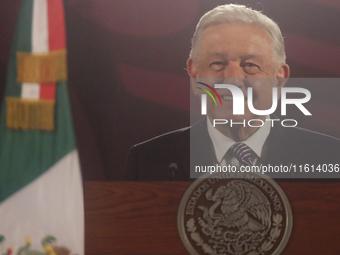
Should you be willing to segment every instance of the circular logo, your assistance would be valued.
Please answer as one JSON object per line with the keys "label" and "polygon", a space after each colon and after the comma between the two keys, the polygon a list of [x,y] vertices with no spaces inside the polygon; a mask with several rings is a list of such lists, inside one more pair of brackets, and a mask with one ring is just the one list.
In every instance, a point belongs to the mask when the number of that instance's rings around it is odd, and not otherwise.
{"label": "circular logo", "polygon": [[217,174],[209,174],[196,180],[188,189],[185,193],[181,201],[178,213],[178,227],[181,239],[190,254],[208,254],[221,255],[219,254],[242,255],[280,254],[287,243],[292,229],[292,215],[290,206],[287,198],[279,185],[269,178],[252,173],[219,173]]}

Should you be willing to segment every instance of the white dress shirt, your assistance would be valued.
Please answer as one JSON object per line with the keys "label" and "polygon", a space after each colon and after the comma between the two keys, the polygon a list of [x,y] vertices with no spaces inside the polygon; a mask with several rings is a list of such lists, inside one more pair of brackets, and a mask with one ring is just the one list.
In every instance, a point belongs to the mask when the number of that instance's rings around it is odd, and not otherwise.
{"label": "white dress shirt", "polygon": [[[213,126],[209,118],[207,118],[207,128],[214,147],[216,158],[222,167],[228,164],[239,166],[239,163],[237,159],[231,155],[225,153],[229,150],[229,149],[235,142],[230,138],[224,135],[219,131],[215,128]],[[255,165],[257,164],[258,160],[261,156],[265,145],[265,142],[270,132],[271,126],[271,121],[264,121],[264,125],[258,129],[255,133],[246,140],[242,142],[248,146],[257,154],[252,156],[252,159]],[[266,119],[271,119],[268,115]]]}

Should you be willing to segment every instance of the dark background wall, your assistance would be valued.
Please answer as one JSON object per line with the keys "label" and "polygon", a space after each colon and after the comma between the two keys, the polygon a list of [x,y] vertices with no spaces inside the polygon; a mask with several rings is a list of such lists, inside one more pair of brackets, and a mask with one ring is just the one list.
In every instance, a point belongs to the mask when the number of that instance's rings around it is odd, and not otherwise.
{"label": "dark background wall", "polygon": [[[277,22],[282,30],[286,42],[287,62],[291,68],[291,77],[340,77],[340,3],[329,0],[258,0],[254,1],[176,0],[64,0],[66,20],[69,76],[68,83],[81,163],[85,180],[120,180],[124,168],[129,148],[134,144],[146,140],[163,133],[189,125],[189,79],[185,70],[186,61],[190,48],[190,40],[198,21],[202,14],[220,4],[233,3],[245,4],[262,11]],[[299,118],[301,126],[335,136],[340,137],[339,103],[338,97],[340,89],[333,87],[322,90],[318,89],[318,94],[313,94],[313,103],[308,108],[313,114],[313,118]],[[0,12],[0,95],[2,99],[4,89],[9,51],[20,4],[20,0],[2,0]]]}

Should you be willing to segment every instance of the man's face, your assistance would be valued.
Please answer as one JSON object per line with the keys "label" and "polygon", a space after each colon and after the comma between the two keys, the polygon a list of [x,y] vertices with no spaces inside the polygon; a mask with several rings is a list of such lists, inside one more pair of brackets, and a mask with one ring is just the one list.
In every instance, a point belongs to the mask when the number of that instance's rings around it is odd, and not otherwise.
{"label": "man's face", "polygon": [[[232,94],[228,89],[217,89],[217,92],[220,96],[222,100],[222,106],[218,103],[216,107],[213,101],[208,95],[207,106],[207,113],[210,119],[232,119],[235,121],[263,118],[255,115],[249,111],[247,104],[247,87],[253,87],[253,104],[255,109],[260,110],[266,110],[271,108],[272,104],[272,88],[277,85],[279,94],[282,83],[278,83],[277,78],[287,78],[289,75],[289,69],[287,65],[283,65],[275,68],[273,54],[273,49],[270,37],[264,30],[256,26],[252,26],[237,24],[224,24],[207,28],[202,36],[198,60],[199,63],[195,65],[191,59],[188,60],[188,72],[190,77],[213,86],[217,83],[222,84],[230,84],[238,86],[242,90],[245,99],[244,103],[245,115],[237,115],[233,116],[232,111],[233,107]],[[193,90],[195,94],[199,96],[204,92],[197,88],[199,84],[193,84]],[[270,79],[259,79],[261,78],[272,78]]]}

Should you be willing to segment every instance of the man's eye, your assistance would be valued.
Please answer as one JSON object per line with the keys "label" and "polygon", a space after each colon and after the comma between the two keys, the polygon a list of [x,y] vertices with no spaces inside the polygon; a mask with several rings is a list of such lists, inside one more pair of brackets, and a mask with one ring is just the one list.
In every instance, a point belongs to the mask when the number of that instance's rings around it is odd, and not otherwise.
{"label": "man's eye", "polygon": [[260,67],[257,65],[253,63],[249,62],[245,63],[244,63],[242,67],[244,68],[245,72],[252,74],[258,73],[260,71]]}
{"label": "man's eye", "polygon": [[253,63],[249,62],[247,63],[245,63],[244,66],[247,67],[255,67],[259,68],[259,66]]}
{"label": "man's eye", "polygon": [[225,63],[223,62],[212,62],[210,65],[210,66],[213,70],[218,71],[223,70],[225,66]]}

